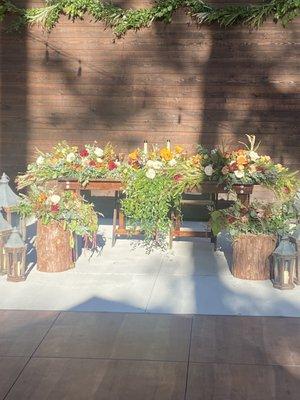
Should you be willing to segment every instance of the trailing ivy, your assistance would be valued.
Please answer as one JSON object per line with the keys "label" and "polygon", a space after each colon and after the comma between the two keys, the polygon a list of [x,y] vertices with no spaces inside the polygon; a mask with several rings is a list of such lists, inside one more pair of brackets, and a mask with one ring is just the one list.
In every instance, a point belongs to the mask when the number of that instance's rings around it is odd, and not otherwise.
{"label": "trailing ivy", "polygon": [[200,0],[157,0],[152,7],[137,9],[124,9],[109,3],[105,3],[99,0],[46,0],[46,7],[24,9],[16,6],[9,0],[2,0],[0,7],[0,22],[9,14],[14,14],[14,20],[10,25],[10,30],[19,30],[26,25],[37,24],[50,31],[58,22],[61,15],[65,15],[72,20],[83,19],[86,13],[95,21],[101,21],[112,28],[117,37],[121,37],[129,30],[137,30],[149,26],[155,21],[171,22],[173,14],[178,8],[183,8],[200,25],[205,23],[209,24],[216,23],[227,28],[236,24],[243,24],[252,28],[258,28],[269,18],[273,18],[274,22],[280,21],[284,27],[299,14],[300,6],[300,0],[270,0],[258,5],[242,5],[219,7],[213,7]]}

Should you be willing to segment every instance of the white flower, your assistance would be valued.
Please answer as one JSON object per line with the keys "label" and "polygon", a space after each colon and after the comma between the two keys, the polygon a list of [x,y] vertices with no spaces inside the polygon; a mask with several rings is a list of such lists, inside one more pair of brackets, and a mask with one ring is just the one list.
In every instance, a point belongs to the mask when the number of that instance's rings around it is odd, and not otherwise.
{"label": "white flower", "polygon": [[52,204],[58,204],[61,198],[59,195],[53,194],[55,195],[50,196],[50,200]]}
{"label": "white flower", "polygon": [[178,162],[174,159],[172,159],[168,162],[169,166],[171,166],[172,167],[176,165],[177,163]]}
{"label": "white flower", "polygon": [[149,168],[146,172],[146,177],[150,179],[154,179],[156,175],[156,171],[152,168]]}
{"label": "white flower", "polygon": [[153,168],[154,161],[153,160],[149,160],[146,162],[146,166],[149,168]]}
{"label": "white flower", "polygon": [[83,166],[88,166],[90,162],[90,160],[86,157],[87,158],[82,158],[81,162]]}
{"label": "white flower", "polygon": [[69,153],[66,157],[66,161],[69,163],[73,162],[74,161],[76,157],[74,153]]}
{"label": "white flower", "polygon": [[99,147],[95,147],[94,152],[97,157],[102,157],[104,153],[103,149],[102,149]]}
{"label": "white flower", "polygon": [[103,159],[99,157],[95,160],[99,163],[102,163],[103,161]]}
{"label": "white flower", "polygon": [[212,165],[210,164],[204,168],[204,171],[207,176],[211,176],[212,175],[214,171]]}
{"label": "white flower", "polygon": [[234,171],[235,176],[238,178],[243,178],[244,176],[244,171],[239,170],[235,170],[237,171]]}
{"label": "white flower", "polygon": [[153,161],[153,165],[152,163],[154,169],[157,170],[161,169],[163,165],[162,162],[158,161]]}
{"label": "white flower", "polygon": [[259,160],[259,157],[258,153],[252,150],[249,152],[249,156],[251,160],[255,162],[258,158]]}
{"label": "white flower", "polygon": [[44,160],[44,157],[41,155],[37,158],[36,163],[38,165],[39,165],[43,164]]}

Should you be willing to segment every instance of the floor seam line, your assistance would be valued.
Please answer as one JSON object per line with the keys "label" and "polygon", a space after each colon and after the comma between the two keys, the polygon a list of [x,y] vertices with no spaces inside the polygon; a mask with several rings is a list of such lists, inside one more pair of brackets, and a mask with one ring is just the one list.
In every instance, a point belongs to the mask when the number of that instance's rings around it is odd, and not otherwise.
{"label": "floor seam line", "polygon": [[145,309],[145,313],[149,312],[148,311],[148,308],[153,292],[157,281],[161,271],[163,262],[164,260],[164,255],[163,253],[160,264],[159,269],[158,271],[155,279],[149,296]]}
{"label": "floor seam line", "polygon": [[186,400],[188,385],[189,373],[190,359],[191,351],[192,339],[193,329],[194,317],[192,317],[191,321],[191,325],[189,339],[188,359],[187,362],[186,378],[185,385],[184,396],[184,400]]}
{"label": "floor seam line", "polygon": [[54,319],[40,341],[31,354],[21,370],[17,375],[13,382],[10,386],[6,394],[4,395],[3,400],[6,400],[9,394],[18,380],[21,375],[29,363],[32,359],[36,351],[39,347],[51,329],[52,328],[59,317],[61,313],[62,312],[58,312],[57,316]]}

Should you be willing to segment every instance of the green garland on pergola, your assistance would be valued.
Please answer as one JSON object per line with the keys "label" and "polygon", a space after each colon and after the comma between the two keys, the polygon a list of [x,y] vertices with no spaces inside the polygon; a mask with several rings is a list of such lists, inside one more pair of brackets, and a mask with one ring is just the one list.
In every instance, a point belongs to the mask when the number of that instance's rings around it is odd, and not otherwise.
{"label": "green garland on pergola", "polygon": [[214,7],[200,0],[157,0],[152,7],[137,9],[123,9],[110,3],[106,3],[99,0],[46,0],[46,6],[39,8],[19,8],[8,0],[2,0],[0,7],[0,21],[4,20],[5,16],[13,13],[15,18],[10,24],[10,30],[18,30],[27,25],[37,24],[50,31],[58,22],[61,15],[65,15],[72,20],[83,19],[85,14],[89,15],[93,21],[103,21],[107,26],[111,27],[117,37],[121,37],[129,30],[137,30],[149,26],[155,21],[171,22],[173,13],[181,7],[200,25],[205,23],[209,24],[216,23],[223,27],[227,27],[238,24],[243,24],[251,28],[258,28],[269,18],[273,18],[274,22],[280,21],[284,27],[299,14],[300,6],[300,0],[271,0],[255,5],[231,5],[223,7]]}

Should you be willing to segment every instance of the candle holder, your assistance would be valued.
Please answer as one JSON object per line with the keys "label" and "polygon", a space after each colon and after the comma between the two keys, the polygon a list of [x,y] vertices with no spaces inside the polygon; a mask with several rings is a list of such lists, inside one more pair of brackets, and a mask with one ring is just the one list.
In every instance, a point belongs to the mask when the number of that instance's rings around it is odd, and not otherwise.
{"label": "candle holder", "polygon": [[4,256],[7,269],[7,280],[10,281],[15,282],[26,281],[26,251],[27,247],[20,236],[19,232],[18,232],[17,228],[13,228],[12,232],[7,242],[4,247],[5,252]]}
{"label": "candle holder", "polygon": [[273,287],[283,290],[294,289],[294,281],[296,261],[297,252],[294,244],[290,242],[288,236],[283,237],[278,246],[273,253],[274,266],[273,275]]}

